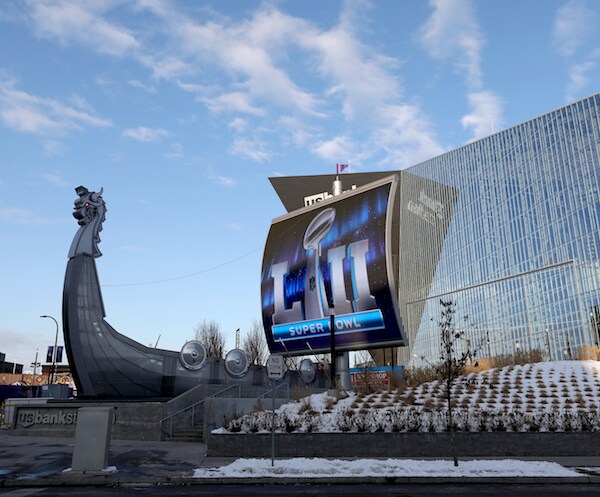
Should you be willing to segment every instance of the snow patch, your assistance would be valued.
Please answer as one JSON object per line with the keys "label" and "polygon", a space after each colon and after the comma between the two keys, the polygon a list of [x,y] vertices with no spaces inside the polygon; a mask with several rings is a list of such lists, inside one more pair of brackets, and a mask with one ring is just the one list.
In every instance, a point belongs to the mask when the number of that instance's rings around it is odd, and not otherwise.
{"label": "snow patch", "polygon": [[272,467],[270,459],[255,459],[238,459],[227,466],[212,468],[197,468],[193,476],[197,478],[227,478],[296,477],[312,478],[335,477],[501,477],[579,477],[584,476],[553,462],[512,460],[473,460],[461,461],[456,468],[451,460],[433,460],[387,459],[388,460],[370,459],[346,460],[314,458],[293,458],[275,461]]}

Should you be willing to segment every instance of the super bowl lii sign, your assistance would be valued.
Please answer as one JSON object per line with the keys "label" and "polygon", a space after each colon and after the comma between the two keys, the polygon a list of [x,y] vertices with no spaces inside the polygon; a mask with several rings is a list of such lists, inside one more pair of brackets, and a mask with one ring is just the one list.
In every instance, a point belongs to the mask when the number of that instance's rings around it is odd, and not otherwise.
{"label": "super bowl lii sign", "polygon": [[[339,350],[344,350],[404,343],[404,337],[398,321],[394,279],[391,269],[391,213],[396,186],[395,176],[299,210],[274,220],[267,240],[263,261],[261,285],[264,323],[271,352],[299,353],[310,351],[323,351],[328,348],[332,322]],[[333,319],[329,317],[333,309],[335,315]]]}

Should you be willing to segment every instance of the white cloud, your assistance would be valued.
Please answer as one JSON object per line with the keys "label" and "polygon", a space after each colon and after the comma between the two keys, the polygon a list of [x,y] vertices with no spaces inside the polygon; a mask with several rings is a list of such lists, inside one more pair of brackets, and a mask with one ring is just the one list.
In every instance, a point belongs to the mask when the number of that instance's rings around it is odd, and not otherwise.
{"label": "white cloud", "polygon": [[208,179],[218,185],[230,188],[236,185],[238,183],[237,182],[234,178],[220,175],[214,175],[210,174],[206,176],[208,177]]}
{"label": "white cloud", "polygon": [[131,31],[107,20],[103,15],[114,6],[114,1],[106,1],[90,0],[83,2],[76,0],[59,0],[52,2],[40,2],[36,0],[30,0],[26,3],[30,8],[29,12],[31,21],[38,36],[49,39],[55,39],[65,45],[72,43],[81,43],[91,47],[99,52],[113,56],[122,56],[139,48],[139,43]]}
{"label": "white cloud", "polygon": [[597,63],[595,60],[587,60],[585,62],[571,66],[569,70],[569,81],[567,87],[567,95],[566,97],[568,101],[573,101],[577,99],[580,93],[585,87],[589,85],[590,81],[589,73],[596,67]]}
{"label": "white cloud", "polygon": [[462,117],[461,122],[464,128],[472,130],[474,140],[490,135],[493,132],[498,131],[504,126],[502,115],[502,100],[491,91],[481,91],[477,92],[472,92],[468,94],[468,98],[471,109],[470,113]]}
{"label": "white cloud", "polygon": [[24,225],[43,225],[50,224],[53,222],[30,210],[10,207],[6,207],[4,208],[0,208],[0,222],[6,222],[11,224]]}
{"label": "white cloud", "polygon": [[[1,328],[0,331],[0,343],[8,345],[3,346],[3,351],[6,352],[6,360],[10,362],[15,362],[24,365],[23,371],[32,370],[30,364],[34,361],[36,351],[40,348],[40,344],[46,344],[49,336],[46,332],[42,333],[31,329],[24,329],[18,330]],[[44,351],[40,350],[38,360],[42,359]],[[38,374],[40,370],[38,367]]]}
{"label": "white cloud", "polygon": [[[230,75],[235,82],[235,91],[219,90],[209,96],[217,101],[222,95],[228,103],[244,102],[250,110],[267,104],[291,108],[306,114],[317,115],[318,102],[314,95],[300,88],[278,64],[277,56],[281,55],[285,60],[285,51],[281,48],[291,43],[293,39],[303,36],[310,25],[306,21],[291,17],[271,8],[259,9],[252,18],[236,25],[228,25],[226,20],[210,21],[202,23],[160,1],[144,1],[141,5],[165,23],[164,33],[177,40],[178,52],[172,56],[171,64],[176,69],[164,71],[165,60],[145,56],[144,63],[153,69],[154,73],[163,77],[172,77],[185,72],[194,73],[195,62],[216,64]],[[213,106],[212,110],[227,110],[227,107]],[[204,104],[209,104],[211,99],[203,99]]]}
{"label": "white cloud", "polygon": [[252,100],[247,93],[239,92],[233,92],[231,93],[223,94],[217,97],[198,97],[198,99],[204,103],[209,110],[216,113],[221,113],[225,112],[232,113],[236,112],[250,114],[257,116],[264,116],[265,112],[263,109],[253,105]]}
{"label": "white cloud", "polygon": [[248,122],[240,117],[237,117],[231,121],[228,125],[229,128],[238,133],[242,133],[246,130],[248,126]]}
{"label": "white cloud", "polygon": [[51,184],[60,188],[66,188],[72,186],[70,182],[67,181],[63,178],[61,173],[49,173],[44,175],[43,174],[43,178]]}
{"label": "white cloud", "polygon": [[317,142],[313,148],[313,153],[322,159],[333,163],[346,162],[349,158],[353,158],[356,156],[355,145],[350,137],[346,136],[337,136],[329,140]]}
{"label": "white cloud", "polygon": [[472,132],[472,140],[476,140],[500,129],[503,125],[503,100],[493,92],[484,88],[481,64],[481,55],[484,44],[484,38],[475,15],[472,0],[429,0],[434,11],[419,32],[419,40],[431,57],[440,60],[450,60],[458,72],[464,74],[467,90],[467,98],[469,105],[469,113],[460,118],[464,128]]}
{"label": "white cloud", "polygon": [[42,135],[60,135],[71,129],[81,130],[83,126],[102,127],[112,126],[111,121],[96,116],[87,102],[79,97],[70,97],[70,105],[55,99],[34,96],[16,88],[16,82],[12,80],[0,81],[0,119],[6,127],[21,132]]}
{"label": "white cloud", "polygon": [[386,149],[388,156],[384,163],[395,167],[410,166],[443,153],[444,149],[437,141],[431,129],[431,125],[420,109],[413,105],[394,105],[384,110],[381,119],[389,125],[377,131],[374,136],[376,147]]}
{"label": "white cloud", "polygon": [[170,160],[174,160],[182,158],[184,155],[184,151],[183,146],[179,143],[175,143],[175,142],[170,144],[171,148],[171,151],[164,154],[164,157]]}
{"label": "white cloud", "polygon": [[553,45],[561,55],[570,57],[574,55],[581,46],[587,41],[594,31],[594,26],[597,20],[596,14],[592,9],[588,8],[584,0],[569,0],[558,9],[555,16],[553,36]]}
{"label": "white cloud", "polygon": [[[333,82],[328,91],[329,100],[340,100],[342,112],[349,124],[360,123],[356,133],[346,133],[326,139],[322,138],[312,146],[313,153],[324,159],[336,161],[350,159],[355,163],[383,155],[382,163],[394,167],[408,167],[418,161],[432,157],[442,152],[442,148],[437,142],[434,132],[417,104],[402,102],[402,91],[398,78],[393,71],[400,65],[394,59],[378,54],[362,44],[354,32],[353,17],[357,13],[345,11],[342,15],[340,25],[327,32],[316,32],[311,36],[303,36],[302,45],[316,51],[318,59],[318,68],[322,76]],[[352,136],[361,134],[360,140]]]}
{"label": "white cloud", "polygon": [[474,14],[472,5],[470,0],[430,0],[430,4],[434,9],[432,14],[420,31],[419,36],[420,41],[431,57],[441,60],[452,60],[457,70],[464,73],[470,88],[477,89],[482,86],[481,53],[484,40]]}
{"label": "white cloud", "polygon": [[265,144],[261,141],[256,139],[236,138],[232,144],[229,150],[232,155],[249,158],[260,163],[270,160],[274,155],[273,151],[268,150]]}
{"label": "white cloud", "polygon": [[288,133],[291,141],[295,146],[304,148],[312,143],[317,135],[317,131],[315,127],[308,124],[303,120],[296,117],[288,116],[282,116],[278,122],[280,125],[280,131],[282,132]]}
{"label": "white cloud", "polygon": [[145,91],[145,92],[155,94],[157,91],[155,87],[146,85],[140,81],[136,80],[129,80],[128,83],[131,87]]}
{"label": "white cloud", "polygon": [[113,152],[109,154],[109,160],[114,163],[119,162],[122,160],[123,156],[121,152]]}
{"label": "white cloud", "polygon": [[364,115],[368,115],[391,102],[396,101],[400,96],[400,89],[396,78],[388,72],[388,67],[394,66],[394,60],[381,56],[367,56],[368,49],[362,45],[354,35],[351,26],[341,25],[330,31],[315,34],[304,38],[303,42],[305,46],[317,51],[319,59],[319,70],[323,76],[331,80],[332,84],[328,91],[328,96],[342,100],[342,111],[347,120],[352,120]]}
{"label": "white cloud", "polygon": [[228,226],[231,231],[237,232],[241,231],[242,227],[242,226],[240,223],[236,222],[232,222],[228,223]]}
{"label": "white cloud", "polygon": [[[364,44],[358,35],[366,3],[345,3],[337,25],[328,30],[308,20],[283,13],[271,3],[266,3],[242,22],[234,22],[205,9],[202,21],[184,6],[158,0],[137,0],[135,14],[154,17],[143,37],[136,38],[134,31],[111,21],[112,12],[118,4],[110,1],[91,4],[81,20],[72,19],[80,4],[63,0],[55,4],[43,4],[59,22],[56,26],[49,26],[41,19],[35,2],[30,4],[37,31],[65,43],[81,43],[103,53],[127,55],[151,70],[155,78],[167,80],[196,95],[197,100],[214,113],[233,115],[228,121],[237,135],[230,148],[231,153],[260,162],[268,161],[274,155],[265,144],[249,135],[259,126],[273,126],[284,108],[285,115],[299,124],[296,128],[286,127],[293,144],[313,150],[320,156],[332,154],[337,134],[361,144],[354,152],[361,157],[397,158],[430,157],[441,151],[434,133],[418,104],[405,102],[398,76],[399,62]],[[479,61],[480,37],[472,18],[467,15],[460,26],[469,30],[457,44],[467,55],[468,72],[475,80]],[[106,42],[83,29],[93,19],[100,22],[111,36]],[[340,111],[345,119],[336,121],[329,137],[322,131]],[[142,88],[142,83],[133,79],[131,86]],[[393,163],[394,168],[412,165]],[[416,118],[409,120],[401,117],[406,114]],[[402,129],[397,126],[398,120],[404,124]],[[460,5],[470,6],[463,0]]]}
{"label": "white cloud", "polygon": [[167,56],[162,58],[158,58],[154,56],[142,55],[139,60],[153,71],[153,77],[157,79],[162,79],[169,80],[176,79],[183,76],[187,76],[195,72],[193,66],[177,56]]}
{"label": "white cloud", "polygon": [[56,140],[50,139],[43,139],[42,144],[44,151],[47,156],[56,156],[61,155],[65,153],[66,149],[65,145],[61,142]]}
{"label": "white cloud", "polygon": [[171,135],[167,130],[160,128],[151,129],[146,127],[140,126],[141,127],[125,129],[121,135],[122,137],[134,140],[145,143],[154,143],[162,141],[163,138],[167,138]]}

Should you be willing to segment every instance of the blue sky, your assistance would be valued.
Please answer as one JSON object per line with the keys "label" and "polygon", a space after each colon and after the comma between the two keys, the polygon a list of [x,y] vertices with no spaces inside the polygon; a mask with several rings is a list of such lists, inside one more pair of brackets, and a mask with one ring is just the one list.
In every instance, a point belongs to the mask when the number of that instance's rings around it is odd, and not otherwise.
{"label": "blue sky", "polygon": [[[159,346],[178,351],[203,318],[219,321],[232,349],[237,327],[244,333],[260,315],[259,279],[262,250],[271,219],[285,212],[267,178],[271,176],[334,173],[336,163],[349,161],[354,172],[405,168],[598,91],[600,76],[600,3],[593,0],[504,0],[500,2],[459,0],[403,1],[274,1],[58,0],[0,2],[0,279],[0,349],[11,360],[27,365],[54,340],[54,324],[39,315],[61,316],[61,295],[67,253],[77,226],[71,215],[77,185],[103,191],[108,210],[97,262],[109,322],[121,332],[145,344],[155,343],[160,333]],[[189,277],[153,284],[140,284],[195,274]]]}

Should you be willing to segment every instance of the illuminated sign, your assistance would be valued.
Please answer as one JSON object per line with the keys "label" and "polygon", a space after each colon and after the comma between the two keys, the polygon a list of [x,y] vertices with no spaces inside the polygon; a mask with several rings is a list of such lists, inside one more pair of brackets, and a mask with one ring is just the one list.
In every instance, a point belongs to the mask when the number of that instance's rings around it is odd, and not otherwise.
{"label": "illuminated sign", "polygon": [[397,293],[391,268],[391,220],[393,213],[393,201],[397,186],[397,177],[393,176],[328,199],[278,218],[273,221],[266,243],[261,276],[261,292],[263,320],[269,346],[272,353],[289,353],[298,355],[309,352],[324,352],[329,349],[331,330],[330,311],[334,312],[333,324],[337,351],[406,344],[401,324],[398,318]]}

